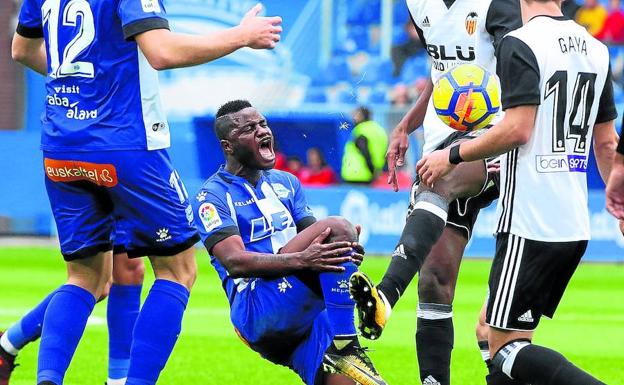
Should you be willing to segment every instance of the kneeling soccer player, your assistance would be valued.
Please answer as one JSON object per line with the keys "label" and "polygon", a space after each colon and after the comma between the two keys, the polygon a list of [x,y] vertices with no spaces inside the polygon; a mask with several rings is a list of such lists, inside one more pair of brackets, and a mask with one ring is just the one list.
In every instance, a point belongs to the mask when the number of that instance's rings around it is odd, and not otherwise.
{"label": "kneeling soccer player", "polygon": [[248,101],[230,101],[218,110],[215,130],[226,158],[226,165],[206,181],[192,203],[203,242],[211,256],[211,261],[220,276],[231,307],[231,319],[240,337],[253,349],[272,362],[290,367],[308,384],[351,384],[355,381],[364,385],[385,384],[358,341],[354,323],[354,303],[348,294],[348,279],[362,259],[357,242],[358,232],[348,221],[335,217],[316,222],[306,203],[299,181],[292,174],[272,169],[275,162],[272,133],[265,119]]}

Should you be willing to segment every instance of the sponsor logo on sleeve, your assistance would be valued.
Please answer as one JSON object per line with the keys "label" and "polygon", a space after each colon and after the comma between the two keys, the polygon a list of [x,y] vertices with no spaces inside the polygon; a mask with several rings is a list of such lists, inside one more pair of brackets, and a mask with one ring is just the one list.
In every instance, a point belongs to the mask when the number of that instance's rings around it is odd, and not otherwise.
{"label": "sponsor logo on sleeve", "polygon": [[222,225],[222,221],[215,206],[210,203],[206,202],[201,204],[198,210],[199,217],[206,231],[209,232]]}
{"label": "sponsor logo on sleeve", "polygon": [[44,160],[44,166],[47,177],[54,182],[70,182],[84,180],[100,186],[109,187],[113,187],[117,185],[118,181],[115,167],[111,164],[100,164],[88,162],[65,160],[57,160],[46,158]]}
{"label": "sponsor logo on sleeve", "polygon": [[586,155],[571,155],[563,154],[561,155],[540,155],[536,156],[536,167],[538,172],[543,173],[570,172],[579,172],[583,173],[587,172],[588,160]]}
{"label": "sponsor logo on sleeve", "polygon": [[142,8],[144,12],[148,13],[152,12],[155,13],[159,13],[161,12],[160,5],[158,0],[141,0]]}

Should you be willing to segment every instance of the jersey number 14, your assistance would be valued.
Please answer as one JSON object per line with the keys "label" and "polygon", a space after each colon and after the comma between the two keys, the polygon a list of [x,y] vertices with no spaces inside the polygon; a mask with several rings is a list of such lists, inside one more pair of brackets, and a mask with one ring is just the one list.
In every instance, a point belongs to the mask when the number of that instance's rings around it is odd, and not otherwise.
{"label": "jersey number 14", "polygon": [[[48,52],[50,60],[50,77],[57,78],[71,76],[89,77],[90,78],[94,77],[94,68],[93,63],[80,61],[76,61],[76,57],[82,52],[91,44],[95,37],[94,16],[87,0],[70,0],[61,11],[60,7],[61,5],[61,0],[46,0],[41,7],[43,19],[43,24],[47,27],[48,43]],[[61,53],[58,44],[58,39],[60,16],[62,10],[62,26],[73,27],[79,26],[78,32],[66,46],[62,52],[62,58],[59,57]],[[80,16],[80,24],[77,23]]]}
{"label": "jersey number 14", "polygon": [[581,72],[577,74],[575,85],[572,94],[572,102],[571,109],[568,121],[566,122],[566,115],[568,107],[568,95],[567,91],[568,77],[568,71],[556,71],[549,79],[546,84],[545,95],[544,100],[553,95],[552,135],[553,141],[551,150],[555,153],[566,152],[566,139],[575,139],[574,153],[585,153],[587,136],[589,128],[589,120],[592,107],[594,101],[596,74],[592,73]]}

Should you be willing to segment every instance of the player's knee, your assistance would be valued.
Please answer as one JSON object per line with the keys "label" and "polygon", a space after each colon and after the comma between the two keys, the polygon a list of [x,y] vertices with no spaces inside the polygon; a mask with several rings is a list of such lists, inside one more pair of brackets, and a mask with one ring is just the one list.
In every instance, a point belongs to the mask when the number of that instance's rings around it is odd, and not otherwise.
{"label": "player's knee", "polygon": [[480,341],[484,341],[488,340],[489,331],[489,327],[486,323],[485,321],[485,317],[480,316],[475,328],[475,332],[477,340]]}
{"label": "player's knee", "polygon": [[139,258],[129,259],[126,258],[122,263],[121,260],[116,260],[113,269],[113,280],[115,284],[124,285],[140,285],[143,283],[145,271],[145,266],[143,260]]}
{"label": "player's knee", "polygon": [[110,289],[112,285],[112,279],[107,282],[99,296],[97,298],[97,302],[101,302],[102,301],[108,297],[110,293]]}
{"label": "player's knee", "polygon": [[164,279],[179,283],[184,286],[190,291],[197,277],[197,266],[195,258],[195,251],[194,247],[192,247],[172,257],[152,257],[150,258],[155,275],[157,279]]}
{"label": "player's knee", "polygon": [[423,268],[419,274],[418,287],[419,298],[420,302],[427,302],[436,303],[451,304],[453,299],[451,283],[451,278],[449,272],[443,269],[433,268]]}
{"label": "player's knee", "polygon": [[328,242],[345,241],[353,242],[357,241],[358,236],[355,227],[346,219],[342,217],[336,216],[332,216],[322,220],[325,226],[331,228],[331,232],[328,238]]}

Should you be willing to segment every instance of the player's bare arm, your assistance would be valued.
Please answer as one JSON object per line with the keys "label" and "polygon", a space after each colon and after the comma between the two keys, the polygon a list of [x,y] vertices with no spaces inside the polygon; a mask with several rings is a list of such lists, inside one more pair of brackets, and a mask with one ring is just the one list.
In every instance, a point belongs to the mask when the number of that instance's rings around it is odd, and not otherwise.
{"label": "player's bare arm", "polygon": [[358,262],[358,258],[344,255],[352,252],[355,244],[351,242],[343,241],[327,243],[323,243],[332,231],[328,228],[321,233],[304,251],[280,254],[264,253],[246,251],[241,236],[231,236],[216,244],[212,249],[212,253],[224,266],[232,277],[237,278],[260,277],[279,277],[306,270],[321,272],[328,271],[339,272],[344,271],[344,267],[338,266],[347,262]]}
{"label": "player's bare arm", "polygon": [[28,67],[44,76],[47,75],[47,60],[45,46],[43,38],[27,38],[15,33],[12,42],[12,59]]}
{"label": "player's bare arm", "polygon": [[396,175],[396,167],[402,167],[405,163],[405,155],[409,146],[409,141],[408,136],[422,125],[433,88],[433,84],[430,77],[428,77],[426,85],[415,103],[392,131],[386,156],[388,166],[389,174],[387,183],[393,186],[394,191],[398,191],[398,183]]}
{"label": "player's bare arm", "polygon": [[417,172],[424,183],[431,186],[441,177],[449,173],[455,165],[451,163],[451,151],[458,151],[454,156],[459,158],[454,161],[468,162],[500,155],[528,142],[533,131],[537,107],[532,105],[514,107],[507,109],[503,119],[481,136],[472,140],[463,142],[459,145],[434,152],[423,157],[417,164]]}
{"label": "player's bare arm", "polygon": [[[619,152],[615,154],[611,171],[608,181],[606,191],[606,204],[608,211],[621,221],[620,224],[620,229],[622,229],[622,220],[624,220],[624,155]],[[621,138],[619,142],[623,142]]]}
{"label": "player's bare arm", "polygon": [[615,125],[614,120],[602,123],[598,123],[594,125],[593,147],[599,171],[603,181],[607,184],[612,167],[616,149],[619,138],[615,129]]}
{"label": "player's bare arm", "polygon": [[245,15],[238,26],[228,29],[204,35],[191,35],[172,32],[167,29],[155,29],[138,34],[135,38],[140,48],[153,68],[160,70],[198,65],[223,57],[241,48],[246,47],[257,49],[273,49],[279,41],[282,30],[281,23],[281,17],[263,17],[257,16],[263,8],[259,3]]}

